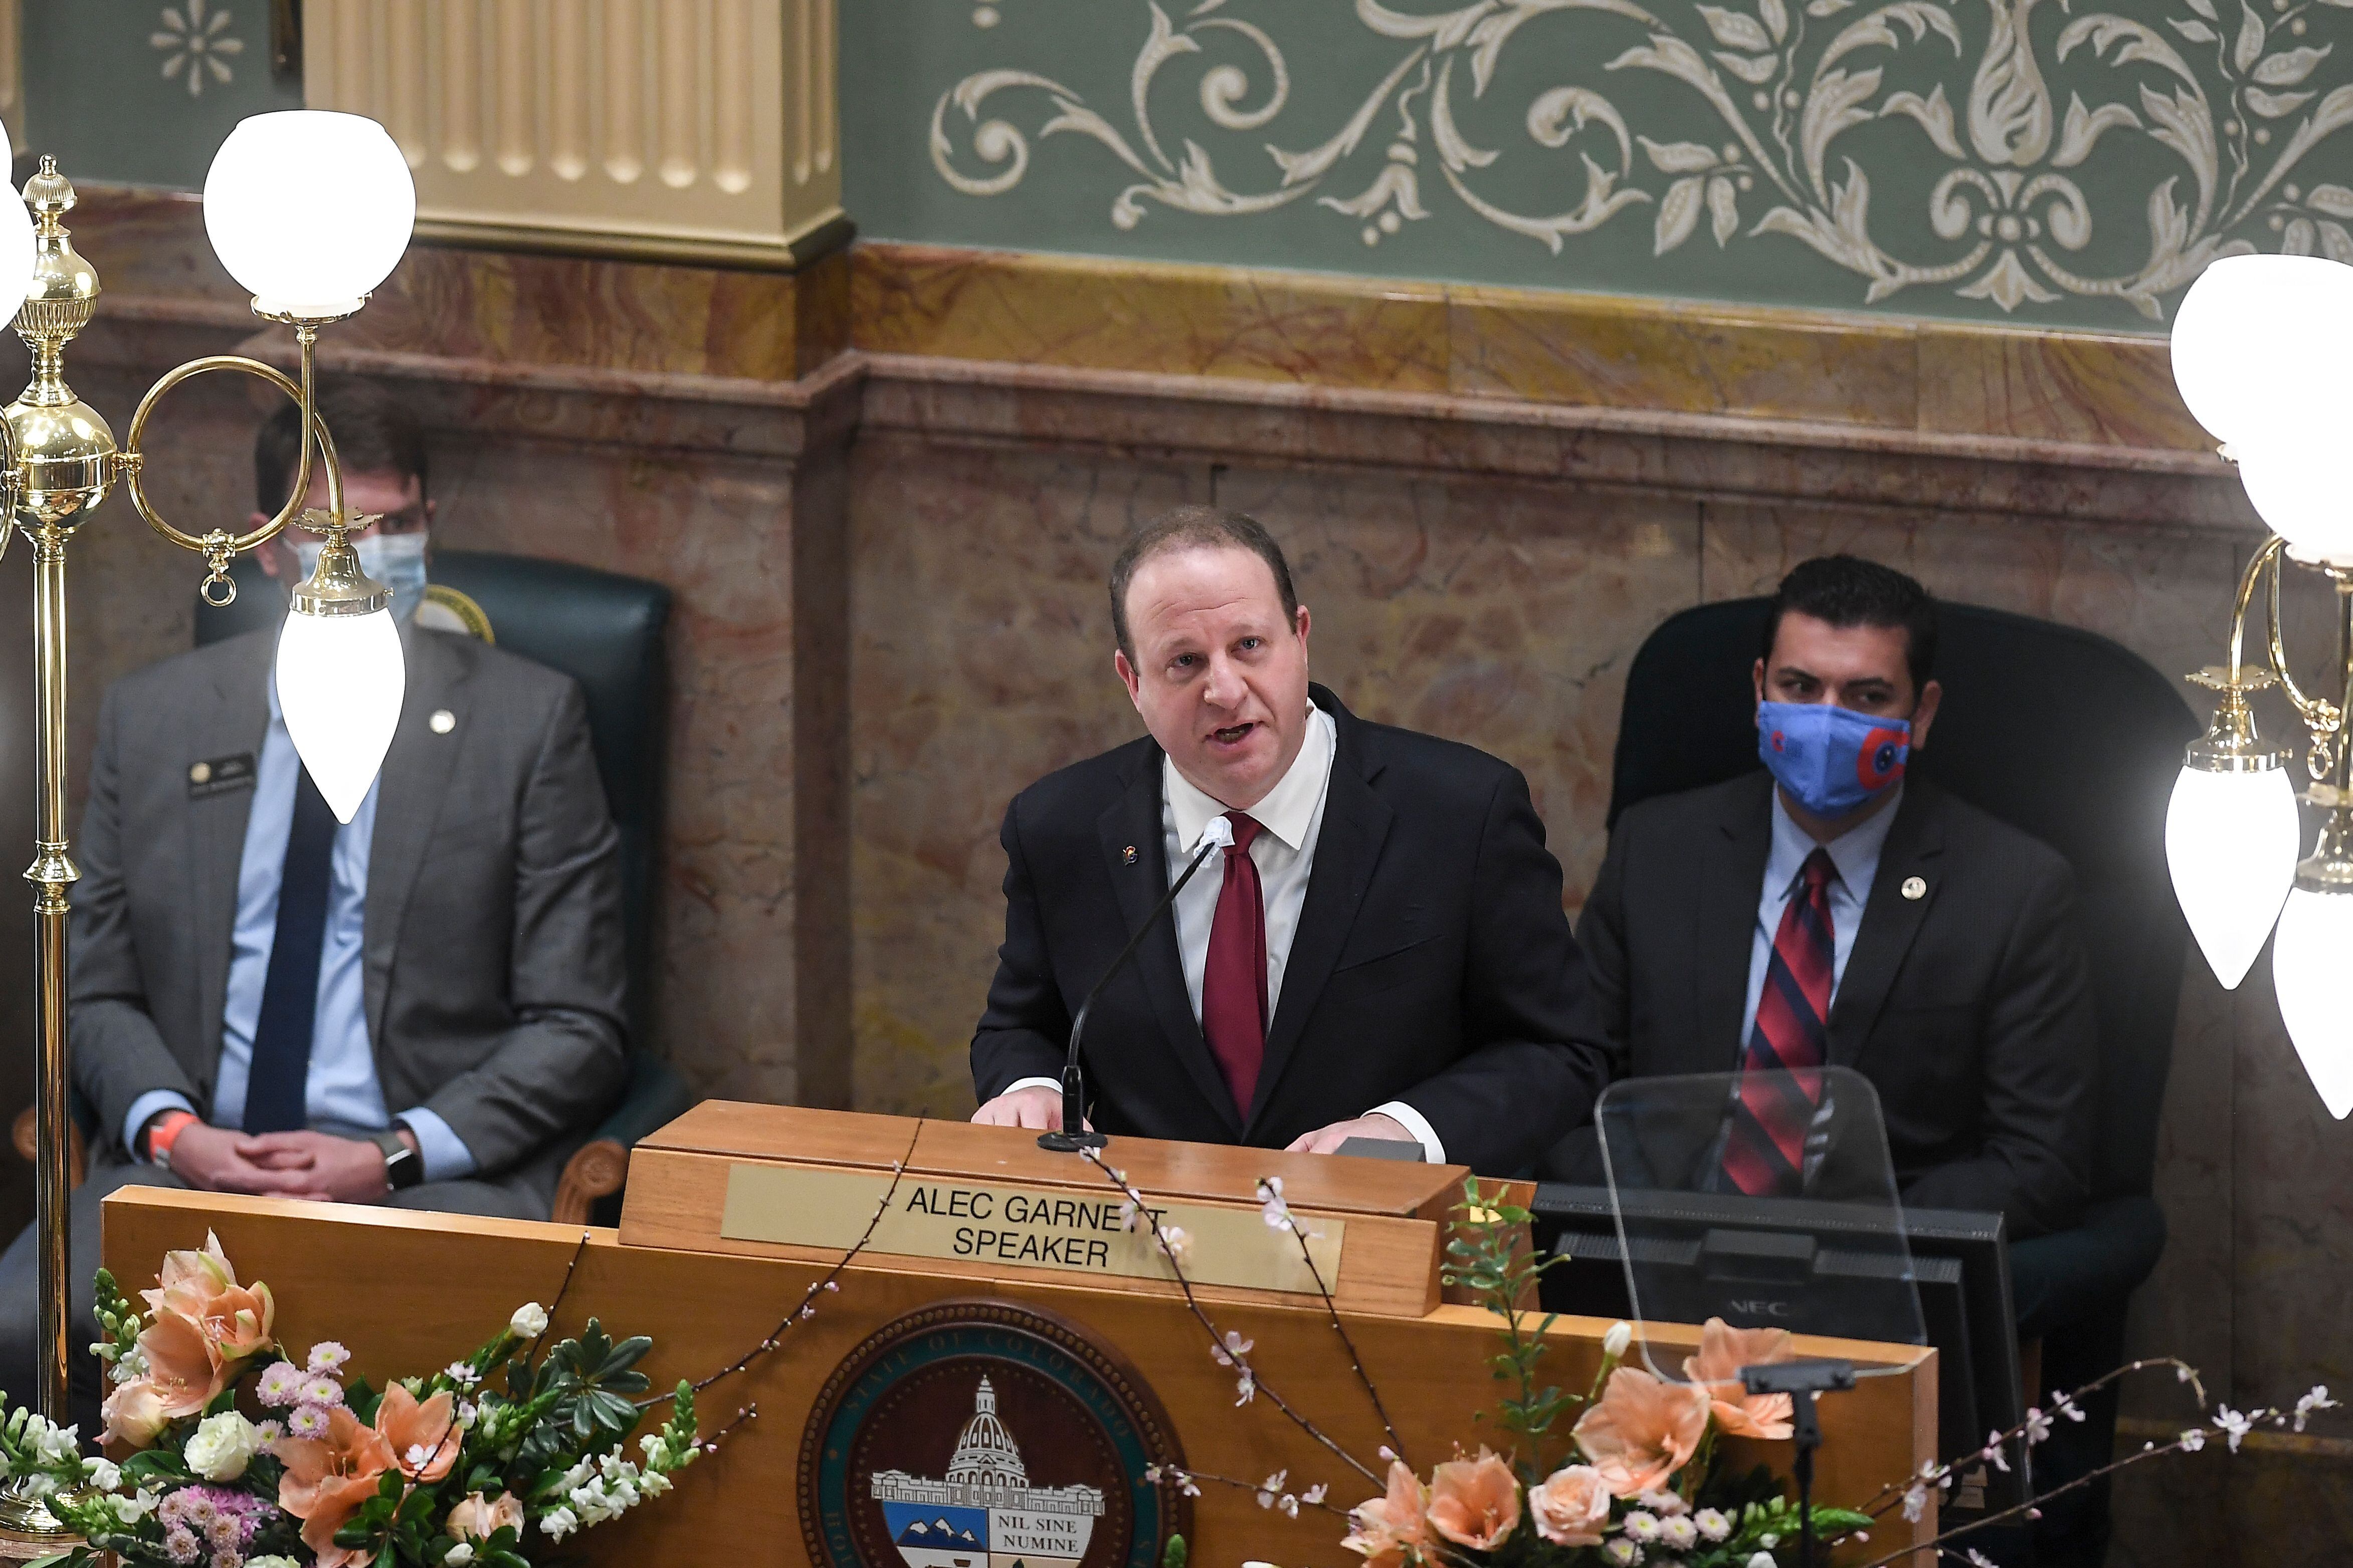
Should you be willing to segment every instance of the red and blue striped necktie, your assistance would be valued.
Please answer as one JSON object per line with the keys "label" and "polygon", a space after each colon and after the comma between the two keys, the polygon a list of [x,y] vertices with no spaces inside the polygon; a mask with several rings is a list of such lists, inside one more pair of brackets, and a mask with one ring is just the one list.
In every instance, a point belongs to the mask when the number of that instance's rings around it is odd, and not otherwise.
{"label": "red and blue striped necktie", "polygon": [[1835,946],[1827,888],[1837,871],[1826,849],[1817,847],[1802,865],[1799,886],[1787,903],[1775,939],[1756,1018],[1744,1053],[1742,1075],[1725,1153],[1725,1171],[1740,1192],[1756,1196],[1795,1196],[1801,1190],[1806,1137],[1822,1094],[1820,1068],[1826,1060],[1826,1028],[1834,981]]}

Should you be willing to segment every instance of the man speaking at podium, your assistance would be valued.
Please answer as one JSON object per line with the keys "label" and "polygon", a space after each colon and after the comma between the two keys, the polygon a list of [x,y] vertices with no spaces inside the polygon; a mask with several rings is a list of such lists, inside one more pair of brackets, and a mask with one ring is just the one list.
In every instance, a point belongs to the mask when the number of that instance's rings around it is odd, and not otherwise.
{"label": "man speaking at podium", "polygon": [[1017,795],[1005,818],[1007,927],[997,971],[971,1048],[979,1122],[1050,1130],[1062,1124],[1060,1083],[1073,1014],[1223,817],[1234,847],[1212,853],[1087,1014],[1083,1056],[1092,1125],[1107,1133],[1330,1152],[1349,1138],[1418,1142],[1426,1158],[1499,1175],[1525,1170],[1563,1131],[1583,1120],[1611,1075],[1611,1050],[1590,1019],[1584,967],[1562,910],[1562,877],[1518,771],[1472,748],[1359,720],[1308,678],[1309,622],[1277,543],[1250,517],[1187,506],[1149,523],[1128,540],[1110,574],[1116,668],[1150,735],[1054,773]]}

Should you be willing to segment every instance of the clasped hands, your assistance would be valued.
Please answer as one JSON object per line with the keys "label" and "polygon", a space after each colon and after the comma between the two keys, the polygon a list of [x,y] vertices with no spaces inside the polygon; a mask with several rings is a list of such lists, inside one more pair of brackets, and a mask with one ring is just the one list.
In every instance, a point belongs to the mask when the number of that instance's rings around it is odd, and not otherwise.
{"label": "clasped hands", "polygon": [[[307,1130],[250,1134],[196,1122],[185,1126],[171,1147],[171,1172],[194,1186],[203,1190],[354,1203],[374,1203],[389,1193],[384,1152],[374,1141],[349,1139]],[[414,1137],[404,1130],[401,1135],[414,1146]]]}
{"label": "clasped hands", "polygon": [[[1059,1131],[1062,1121],[1061,1091],[1033,1085],[1000,1095],[983,1104],[971,1118],[975,1123]],[[1377,1113],[1338,1122],[1300,1136],[1288,1145],[1285,1152],[1331,1153],[1350,1137],[1413,1142],[1419,1141],[1401,1124],[1388,1116]]]}

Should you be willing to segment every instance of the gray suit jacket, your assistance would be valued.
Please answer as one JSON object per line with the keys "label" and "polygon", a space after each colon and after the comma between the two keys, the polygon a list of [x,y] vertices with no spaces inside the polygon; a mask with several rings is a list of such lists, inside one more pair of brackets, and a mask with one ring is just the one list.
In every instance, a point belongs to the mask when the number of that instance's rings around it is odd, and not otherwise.
{"label": "gray suit jacket", "polygon": [[[364,909],[364,997],[377,1074],[390,1109],[423,1105],[441,1115],[476,1157],[480,1177],[551,1199],[562,1163],[626,1081],[624,981],[617,843],[595,765],[582,694],[570,678],[465,637],[410,631],[404,705],[381,778]],[[74,1081],[100,1115],[101,1150],[119,1159],[121,1121],[141,1093],[168,1088],[208,1106],[219,1058],[239,865],[252,795],[250,786],[204,793],[191,784],[193,763],[259,751],[268,725],[267,672],[276,647],[274,627],[180,656],[125,678],[106,694],[93,759],[71,925],[70,999]],[[448,734],[433,732],[429,716],[445,709],[457,720]]]}

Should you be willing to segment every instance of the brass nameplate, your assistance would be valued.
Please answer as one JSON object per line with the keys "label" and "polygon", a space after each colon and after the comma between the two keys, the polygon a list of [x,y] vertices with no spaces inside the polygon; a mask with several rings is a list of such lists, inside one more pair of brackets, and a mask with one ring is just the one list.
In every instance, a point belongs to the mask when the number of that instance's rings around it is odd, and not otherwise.
{"label": "brass nameplate", "polygon": [[[904,1176],[867,1246],[870,1252],[1173,1281],[1175,1275],[1145,1226],[1122,1230],[1123,1196],[1107,1186],[1100,1193],[1001,1183]],[[730,1239],[845,1249],[856,1245],[892,1184],[889,1173],[844,1172],[738,1163],[731,1165],[721,1235]],[[1317,1287],[1293,1235],[1267,1226],[1259,1209],[1176,1203],[1152,1205],[1163,1230],[1179,1228],[1187,1278],[1198,1283],[1314,1294]],[[1345,1222],[1327,1215],[1303,1216],[1316,1268],[1327,1289],[1337,1289]]]}

